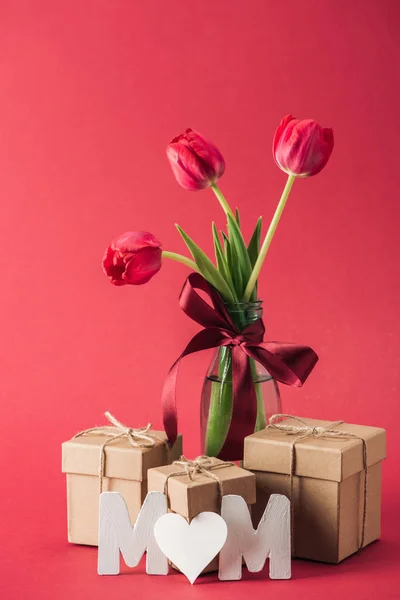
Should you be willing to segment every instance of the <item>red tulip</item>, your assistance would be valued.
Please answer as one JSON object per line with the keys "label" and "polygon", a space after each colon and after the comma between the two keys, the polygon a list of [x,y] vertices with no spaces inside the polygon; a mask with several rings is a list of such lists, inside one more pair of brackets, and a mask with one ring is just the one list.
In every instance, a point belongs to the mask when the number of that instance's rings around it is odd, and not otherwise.
{"label": "red tulip", "polygon": [[198,133],[191,129],[187,129],[184,134],[177,136],[168,144],[167,151],[167,155],[176,179],[181,186],[188,190],[200,190],[208,187],[215,183],[223,175],[225,168],[225,162],[220,152],[212,143],[207,141]]}
{"label": "red tulip", "polygon": [[102,263],[104,272],[109,278],[113,284],[119,286],[128,284],[139,285],[146,283],[161,269],[161,243],[151,233],[140,231],[138,232],[126,232],[113,241],[106,251]]}
{"label": "red tulip", "polygon": [[278,166],[287,173],[300,177],[306,177],[314,175],[320,172],[326,164],[332,152],[334,143],[332,129],[323,128],[315,121],[310,119],[304,120],[295,119],[292,115],[287,115],[282,121],[276,131],[273,142],[273,155]]}

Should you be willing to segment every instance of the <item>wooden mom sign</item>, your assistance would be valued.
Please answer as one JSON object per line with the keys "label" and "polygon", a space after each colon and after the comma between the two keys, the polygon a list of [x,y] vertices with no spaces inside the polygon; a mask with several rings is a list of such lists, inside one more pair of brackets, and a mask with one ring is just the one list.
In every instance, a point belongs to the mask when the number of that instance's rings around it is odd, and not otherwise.
{"label": "wooden mom sign", "polygon": [[100,497],[100,511],[98,561],[98,574],[103,575],[119,574],[119,555],[120,551],[127,566],[136,567],[146,550],[146,573],[156,575],[167,575],[169,558],[192,583],[219,552],[219,580],[239,580],[242,576],[242,559],[251,573],[261,571],[268,557],[270,565],[269,575],[273,579],[289,579],[291,575],[290,507],[288,497],[275,494],[271,496],[257,529],[253,528],[248,508],[243,498],[234,494],[222,497],[221,515],[209,512],[200,513],[189,524],[180,514],[168,513],[166,496],[159,492],[149,492],[135,524],[131,524],[127,508],[122,496],[116,492],[103,492]]}

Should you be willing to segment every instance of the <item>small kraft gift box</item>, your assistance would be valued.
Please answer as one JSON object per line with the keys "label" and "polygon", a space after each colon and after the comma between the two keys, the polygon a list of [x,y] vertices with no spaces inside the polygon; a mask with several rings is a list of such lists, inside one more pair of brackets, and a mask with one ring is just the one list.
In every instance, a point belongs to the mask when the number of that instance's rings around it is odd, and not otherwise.
{"label": "small kraft gift box", "polygon": [[74,543],[98,546],[99,495],[103,491],[116,491],[122,495],[128,508],[131,522],[135,522],[147,492],[147,472],[150,468],[171,463],[182,454],[182,437],[179,435],[173,447],[169,447],[166,434],[162,431],[152,431],[150,423],[146,428],[135,429],[127,427],[115,419],[108,411],[105,415],[111,424],[103,427],[96,427],[79,432],[70,440],[62,444],[62,471],[66,473],[67,487],[68,541]]}
{"label": "small kraft gift box", "polygon": [[336,564],[380,537],[381,495],[381,462],[386,456],[386,431],[380,428],[348,424],[341,421],[333,422],[283,415],[274,415],[266,428],[245,438],[243,466],[256,474],[257,502],[252,511],[254,525],[258,523],[269,497],[273,493],[285,494],[291,501],[292,518],[293,556]]}
{"label": "small kraft gift box", "polygon": [[[182,515],[190,523],[198,514],[208,511],[220,514],[221,504],[221,497],[230,494],[242,496],[250,508],[256,501],[256,484],[254,474],[230,462],[225,462],[216,458],[202,456],[190,461],[183,456],[179,460],[170,465],[150,469],[148,473],[148,491],[156,491],[163,492],[167,495],[169,511]],[[203,574],[218,570],[218,556],[204,569]]]}

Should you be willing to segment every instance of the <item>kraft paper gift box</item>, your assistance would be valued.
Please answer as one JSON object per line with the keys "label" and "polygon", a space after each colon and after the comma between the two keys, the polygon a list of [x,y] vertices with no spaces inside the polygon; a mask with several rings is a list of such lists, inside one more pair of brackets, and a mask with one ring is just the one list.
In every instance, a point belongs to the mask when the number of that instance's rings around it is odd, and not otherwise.
{"label": "kraft paper gift box", "polygon": [[[218,478],[219,482],[212,477],[200,472],[193,473],[192,478],[187,474],[171,476],[171,474],[181,471],[185,473],[184,468],[172,463],[171,465],[150,469],[148,473],[148,491],[157,491],[164,492],[167,488],[168,496],[168,504],[170,511],[180,514],[189,522],[201,512],[208,511],[220,514],[221,500],[221,495],[233,494],[242,496],[249,507],[256,502],[256,484],[254,474],[233,464],[212,470],[211,473]],[[218,570],[218,556],[204,569],[203,573]],[[212,462],[217,465],[225,462],[213,457]],[[187,460],[182,457],[183,461]]]}
{"label": "kraft paper gift box", "polygon": [[[99,501],[100,485],[99,477],[102,446],[106,440],[112,439],[96,433],[88,433],[71,439],[62,444],[62,471],[66,473],[67,485],[68,542],[97,546],[98,542]],[[127,436],[114,440],[105,447],[104,476],[102,480],[102,491],[117,491],[122,495],[127,505],[131,522],[134,523],[147,493],[147,472],[150,468],[171,463],[182,455],[182,439],[181,435],[170,450],[166,444],[167,438],[165,432],[150,430],[147,435],[153,435],[154,447],[133,447]],[[107,427],[103,429],[113,430]]]}
{"label": "kraft paper gift box", "polygon": [[[293,417],[271,426],[247,437],[244,446],[244,466],[256,475],[257,502],[252,511],[254,526],[258,523],[269,497],[273,493],[285,494],[292,502],[293,556],[330,563],[337,563],[364,547],[380,537],[381,493],[381,461],[386,457],[386,435],[384,429],[344,423],[301,418],[303,424]],[[279,426],[303,429],[303,433],[288,434]],[[319,428],[336,431],[340,434],[324,432]],[[365,493],[365,480],[368,484]],[[291,488],[291,470],[293,475]]]}

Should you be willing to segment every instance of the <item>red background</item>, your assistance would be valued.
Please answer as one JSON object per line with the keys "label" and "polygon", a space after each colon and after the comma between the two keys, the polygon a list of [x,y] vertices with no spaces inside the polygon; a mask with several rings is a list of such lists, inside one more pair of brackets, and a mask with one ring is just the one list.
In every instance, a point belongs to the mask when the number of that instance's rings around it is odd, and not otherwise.
{"label": "red background", "polygon": [[[250,593],[260,598],[276,591],[283,598],[371,598],[378,591],[383,598],[399,598],[394,586],[399,549],[398,484],[395,473],[398,458],[400,298],[398,243],[400,219],[397,181],[399,114],[399,4],[397,0],[285,0],[166,1],[134,2],[127,0],[1,0],[0,5],[0,100],[1,380],[1,527],[0,588],[3,599],[130,598],[134,593],[153,598],[168,594],[180,598],[230,597]],[[261,213],[268,224],[286,179],[271,158],[271,139],[279,120],[289,111],[299,117],[311,117],[334,129],[336,146],[327,168],[317,177],[296,182],[261,277],[260,292],[265,301],[265,319],[269,338],[309,343],[320,354],[320,362],[303,390],[282,389],[285,412],[380,426],[388,429],[388,457],[384,471],[382,541],[336,567],[296,561],[292,582],[269,582],[266,570],[242,583],[214,585],[215,577],[202,578],[192,589],[179,574],[162,579],[145,576],[143,566],[120,577],[102,579],[96,575],[96,551],[66,543],[65,481],[60,472],[60,444],[79,430],[101,422],[106,408],[134,427],[149,421],[161,426],[160,391],[168,367],[198,327],[180,312],[176,299],[188,269],[170,261],[147,286],[114,288],[99,269],[103,251],[113,237],[129,229],[153,231],[168,250],[185,251],[173,225],[176,221],[211,253],[211,220],[223,227],[224,217],[211,191],[188,193],[176,184],[166,160],[165,147],[170,138],[190,125],[217,143],[227,160],[227,170],[220,184],[231,204],[240,206],[246,236]],[[198,407],[202,380],[209,356],[188,359],[179,379],[180,425],[188,457],[199,452]]]}

